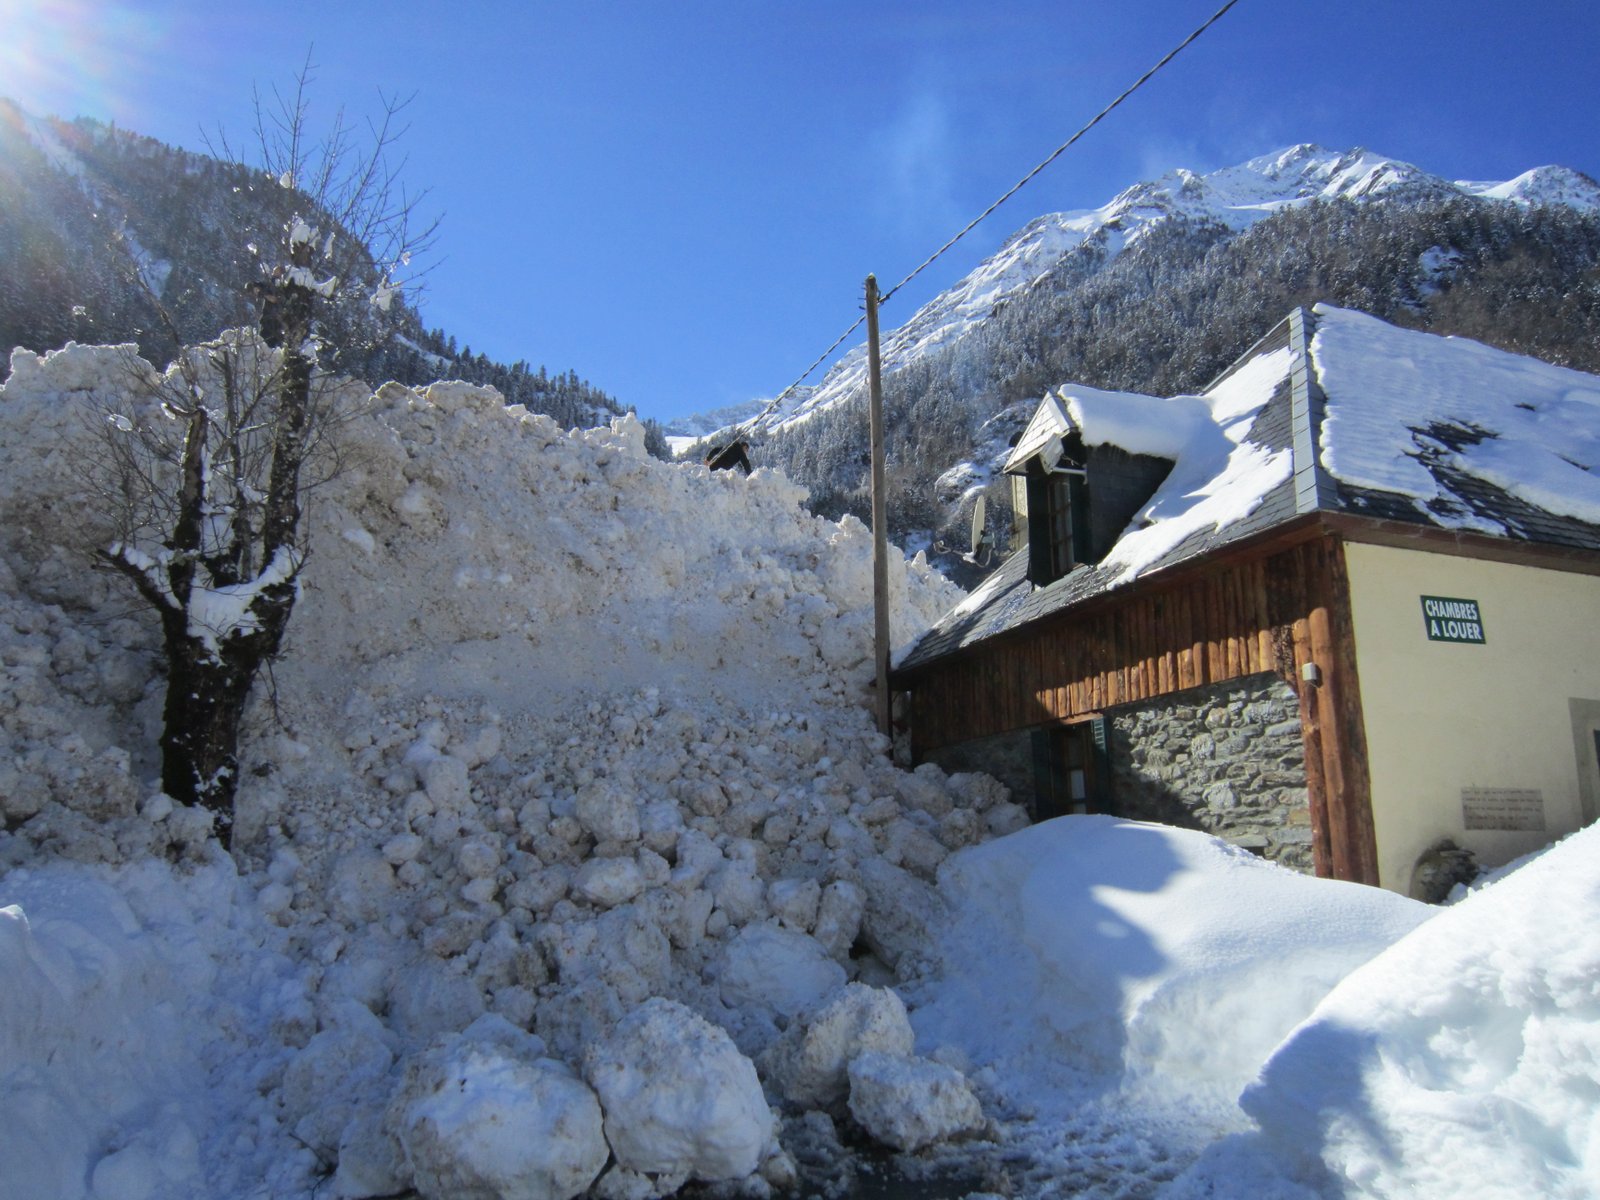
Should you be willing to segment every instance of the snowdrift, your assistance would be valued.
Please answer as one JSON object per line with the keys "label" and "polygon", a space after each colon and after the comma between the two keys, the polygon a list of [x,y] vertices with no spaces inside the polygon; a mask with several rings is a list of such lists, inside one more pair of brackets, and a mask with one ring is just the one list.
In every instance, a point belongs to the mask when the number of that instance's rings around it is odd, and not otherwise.
{"label": "snowdrift", "polygon": [[1591,1197],[1600,1194],[1600,923],[1600,829],[1589,827],[1449,909],[1344,979],[1269,1060],[1241,1103],[1262,1126],[1270,1152],[1281,1159],[1325,1164],[1342,1196],[1394,1198],[1464,1193],[1482,1197]]}
{"label": "snowdrift", "polygon": [[[956,1045],[970,1061],[992,1067],[1016,1097],[1026,1095],[1030,1106],[1076,1103],[1074,1093],[1112,1081],[1123,1089],[1233,1096],[1252,1079],[1261,1061],[1340,979],[1431,915],[1428,906],[1373,888],[1305,877],[1197,832],[1096,816],[1056,819],[956,855],[940,871],[940,893],[953,912],[937,942],[943,977],[931,999],[913,1014],[921,1043]],[[986,958],[990,967],[981,977],[962,970],[962,964]]]}

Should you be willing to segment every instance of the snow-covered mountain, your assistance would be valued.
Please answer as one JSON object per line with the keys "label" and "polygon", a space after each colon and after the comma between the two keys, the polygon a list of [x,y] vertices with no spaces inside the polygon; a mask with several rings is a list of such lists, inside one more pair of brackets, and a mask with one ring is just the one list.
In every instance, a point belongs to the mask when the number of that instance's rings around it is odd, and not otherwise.
{"label": "snow-covered mountain", "polygon": [[[1200,176],[1180,167],[1156,180],[1136,183],[1099,208],[1048,214],[1030,221],[987,260],[883,338],[885,373],[896,371],[926,354],[959,341],[1009,299],[1028,289],[1068,254],[1093,241],[1109,262],[1156,226],[1176,218],[1213,223],[1238,232],[1282,210],[1320,200],[1413,201],[1473,197],[1523,204],[1561,204],[1600,213],[1600,184],[1581,173],[1562,166],[1536,167],[1506,182],[1450,182],[1413,165],[1359,148],[1341,151],[1304,143]],[[780,429],[843,401],[864,383],[867,367],[864,347],[842,358],[815,388],[801,391],[763,420],[762,429]]]}
{"label": "snow-covered mountain", "polygon": [[675,452],[728,427],[735,426],[756,416],[765,408],[767,400],[756,399],[672,420],[663,426],[662,432]]}
{"label": "snow-covered mountain", "polygon": [[[255,320],[258,306],[250,287],[262,277],[264,260],[255,248],[274,244],[287,220],[311,201],[251,166],[191,153],[98,121],[38,118],[0,96],[0,356],[19,345],[41,354],[68,342],[137,342],[147,357],[165,363],[177,348],[158,306],[169,316],[179,341],[194,342],[214,337],[221,329]],[[337,347],[337,369],[367,379],[419,384],[447,377],[495,386],[507,400],[573,425],[600,424],[623,412],[622,404],[569,371],[552,372],[528,362],[496,363],[439,329],[429,329],[404,295],[384,307],[341,301],[323,315],[330,346]],[[374,270],[370,254],[353,258],[358,273]]]}

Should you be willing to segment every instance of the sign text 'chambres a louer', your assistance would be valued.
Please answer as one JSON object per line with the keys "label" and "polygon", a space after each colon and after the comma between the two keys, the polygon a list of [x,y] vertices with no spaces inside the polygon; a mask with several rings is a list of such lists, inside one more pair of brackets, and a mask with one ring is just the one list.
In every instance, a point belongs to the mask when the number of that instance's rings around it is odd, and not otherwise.
{"label": "sign text 'chambres a louer'", "polygon": [[1486,644],[1482,618],[1477,600],[1424,595],[1420,597],[1428,640],[1435,641],[1475,644]]}

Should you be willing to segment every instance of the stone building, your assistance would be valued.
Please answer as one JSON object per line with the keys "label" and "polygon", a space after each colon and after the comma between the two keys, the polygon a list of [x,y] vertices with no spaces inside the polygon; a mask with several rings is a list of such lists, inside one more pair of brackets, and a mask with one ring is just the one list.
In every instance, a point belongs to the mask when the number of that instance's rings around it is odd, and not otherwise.
{"label": "stone building", "polygon": [[1200,395],[1164,399],[1064,385],[1045,398],[1007,460],[1023,546],[900,662],[892,677],[915,758],[996,774],[1039,818],[1095,811],[1204,829],[1289,866],[1420,894],[1444,854],[1496,866],[1600,816],[1600,379],[1465,341],[1399,329],[1361,314],[1321,306],[1292,313]]}

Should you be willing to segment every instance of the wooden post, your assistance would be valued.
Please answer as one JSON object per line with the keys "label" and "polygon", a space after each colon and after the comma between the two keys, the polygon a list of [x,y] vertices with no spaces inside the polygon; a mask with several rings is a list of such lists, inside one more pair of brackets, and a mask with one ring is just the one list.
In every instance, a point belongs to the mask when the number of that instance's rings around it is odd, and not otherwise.
{"label": "wooden post", "polygon": [[879,292],[875,275],[869,275],[865,282],[868,341],[870,409],[871,503],[872,514],[876,682],[876,716],[879,731],[887,737],[891,732],[891,699],[888,680],[890,647],[883,411],[878,312]]}

